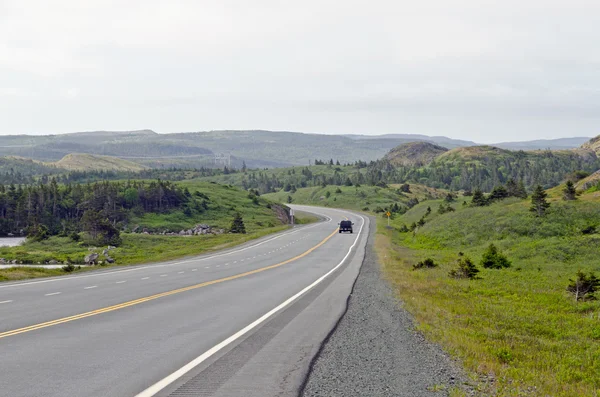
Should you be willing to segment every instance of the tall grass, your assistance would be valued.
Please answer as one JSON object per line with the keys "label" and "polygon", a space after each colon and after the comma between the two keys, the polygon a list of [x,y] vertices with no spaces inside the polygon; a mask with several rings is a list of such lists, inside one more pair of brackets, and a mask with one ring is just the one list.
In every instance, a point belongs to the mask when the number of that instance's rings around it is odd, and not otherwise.
{"label": "tall grass", "polygon": [[[547,217],[537,219],[528,210],[530,202],[513,199],[481,208],[464,207],[461,200],[454,205],[456,212],[439,215],[434,211],[426,218],[426,224],[414,233],[403,233],[385,228],[383,222],[379,222],[377,248],[387,276],[397,287],[396,291],[416,318],[421,330],[461,359],[471,372],[485,379],[485,394],[503,396],[600,396],[600,304],[596,302],[577,302],[564,290],[578,269],[600,272],[599,252],[600,234],[585,235],[580,231],[588,225],[600,225],[600,204],[592,199],[569,202],[554,200]],[[482,269],[478,280],[458,280],[447,277],[460,251],[478,263],[485,248],[493,241],[513,263],[511,268],[502,270]],[[414,222],[424,216],[427,206],[436,209],[440,201],[429,201],[420,204],[392,222],[395,228]],[[429,257],[442,265],[434,269],[412,271],[412,264]]]}

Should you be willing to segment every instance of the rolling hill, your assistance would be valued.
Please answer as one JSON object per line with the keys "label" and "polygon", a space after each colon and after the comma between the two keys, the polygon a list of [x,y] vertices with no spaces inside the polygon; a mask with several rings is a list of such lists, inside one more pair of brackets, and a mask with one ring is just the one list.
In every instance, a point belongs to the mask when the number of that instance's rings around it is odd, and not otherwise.
{"label": "rolling hill", "polygon": [[50,164],[58,168],[69,171],[90,171],[94,170],[115,171],[130,171],[135,172],[144,170],[146,167],[136,163],[115,157],[76,153],[65,155],[61,160]]}
{"label": "rolling hill", "polygon": [[[150,130],[132,131],[97,131],[52,135],[29,136],[25,135],[0,136],[0,156],[19,156],[47,162],[57,161],[70,153],[83,153],[118,157],[152,168],[193,168],[223,166],[220,162],[215,163],[214,155],[222,153],[231,156],[231,166],[240,168],[244,162],[250,168],[280,167],[307,165],[315,160],[337,160],[343,163],[353,163],[358,160],[373,161],[381,158],[396,146],[412,142],[425,142],[451,149],[477,145],[473,142],[454,139],[441,136],[430,136],[411,134],[362,135],[338,135],[316,134],[282,131],[248,130],[229,130],[160,134]],[[523,149],[542,149],[546,148],[569,149],[579,146],[582,138],[568,138],[561,140],[553,140],[507,143],[498,145]]]}
{"label": "rolling hill", "polygon": [[395,166],[421,166],[430,164],[435,159],[449,150],[445,148],[428,142],[411,142],[399,146],[393,149],[385,155],[384,159],[385,159]]}

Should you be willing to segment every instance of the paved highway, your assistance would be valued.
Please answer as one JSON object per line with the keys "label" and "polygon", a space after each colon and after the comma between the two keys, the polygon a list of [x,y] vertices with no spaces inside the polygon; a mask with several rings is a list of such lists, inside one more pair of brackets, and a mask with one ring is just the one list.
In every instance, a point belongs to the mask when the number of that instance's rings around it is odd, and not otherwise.
{"label": "paved highway", "polygon": [[[294,206],[323,216],[324,222],[298,227],[227,251],[183,260],[63,277],[0,285],[0,396],[20,397],[85,396],[245,396],[296,395],[307,373],[309,364],[326,336],[345,309],[347,299],[363,259],[369,224],[368,218],[340,210]],[[337,223],[346,217],[355,223],[355,234],[337,234]]]}

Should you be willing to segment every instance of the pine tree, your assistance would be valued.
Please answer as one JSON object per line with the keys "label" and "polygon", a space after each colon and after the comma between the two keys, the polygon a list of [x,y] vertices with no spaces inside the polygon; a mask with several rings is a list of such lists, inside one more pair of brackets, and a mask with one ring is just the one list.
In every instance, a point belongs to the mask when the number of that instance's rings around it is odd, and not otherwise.
{"label": "pine tree", "polygon": [[230,229],[230,233],[239,233],[244,234],[247,232],[246,231],[243,219],[240,213],[239,212],[234,215],[234,217]]}
{"label": "pine tree", "polygon": [[480,264],[485,268],[497,269],[506,268],[511,266],[511,264],[507,257],[500,252],[494,244],[490,244],[484,253],[481,260]]}
{"label": "pine tree", "polygon": [[519,180],[521,181],[519,182],[515,196],[516,197],[520,198],[525,199],[528,197],[527,191],[524,184],[523,180]]}
{"label": "pine tree", "polygon": [[483,193],[480,189],[476,189],[474,193],[473,192],[472,205],[475,206],[485,206],[488,204],[488,200],[485,197]]}
{"label": "pine tree", "polygon": [[538,184],[535,188],[532,197],[531,201],[532,205],[530,211],[535,213],[539,217],[545,216],[546,210],[550,207],[550,203],[546,201],[547,195],[542,186]]}
{"label": "pine tree", "polygon": [[506,190],[509,197],[518,197],[518,186],[515,180],[511,178],[507,181],[506,186]]}
{"label": "pine tree", "polygon": [[470,258],[464,257],[462,253],[459,253],[459,257],[457,261],[457,266],[450,271],[449,274],[450,277],[461,279],[462,278],[473,279],[477,278],[477,274],[479,273],[479,269],[474,265]]}
{"label": "pine tree", "polygon": [[576,190],[574,185],[572,181],[568,180],[564,189],[563,190],[563,199],[569,201],[576,200]]}
{"label": "pine tree", "polygon": [[502,200],[508,197],[509,197],[509,195],[508,191],[504,186],[500,185],[495,187],[494,188],[490,195],[490,199],[493,200]]}

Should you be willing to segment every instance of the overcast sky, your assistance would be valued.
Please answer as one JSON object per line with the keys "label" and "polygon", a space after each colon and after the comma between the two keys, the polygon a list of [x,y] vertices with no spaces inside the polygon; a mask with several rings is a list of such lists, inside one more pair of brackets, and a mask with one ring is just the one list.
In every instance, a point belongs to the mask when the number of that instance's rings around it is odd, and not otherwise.
{"label": "overcast sky", "polygon": [[90,130],[125,130],[149,128],[161,133],[221,129],[262,129],[328,133],[416,133],[448,136],[483,142],[600,135],[600,0],[367,0],[301,0],[167,0],[0,0],[0,134],[33,133],[59,133]]}

